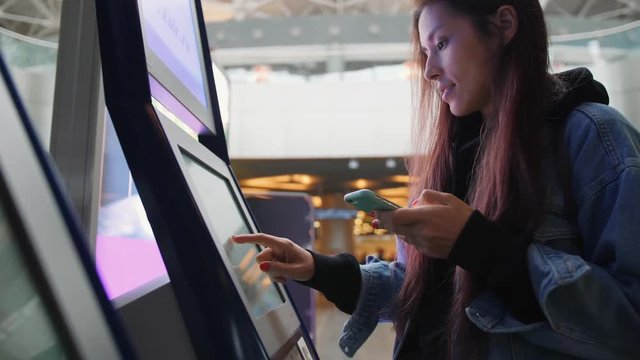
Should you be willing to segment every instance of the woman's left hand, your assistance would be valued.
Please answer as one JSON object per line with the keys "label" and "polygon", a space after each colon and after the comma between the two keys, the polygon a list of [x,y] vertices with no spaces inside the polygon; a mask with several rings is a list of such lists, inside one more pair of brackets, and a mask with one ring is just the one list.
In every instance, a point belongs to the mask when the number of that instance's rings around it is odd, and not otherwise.
{"label": "woman's left hand", "polygon": [[386,229],[402,236],[403,240],[413,245],[422,253],[433,258],[447,258],[466,223],[474,210],[464,202],[453,195],[432,190],[424,190],[419,198],[411,208],[404,208],[393,211],[377,211],[374,226]]}

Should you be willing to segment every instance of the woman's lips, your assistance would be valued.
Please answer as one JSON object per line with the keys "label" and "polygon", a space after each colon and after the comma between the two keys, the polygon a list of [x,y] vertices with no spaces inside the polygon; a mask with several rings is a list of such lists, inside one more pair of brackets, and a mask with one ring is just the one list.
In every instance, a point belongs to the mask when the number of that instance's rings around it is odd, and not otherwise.
{"label": "woman's lips", "polygon": [[441,92],[441,97],[443,101],[447,102],[451,97],[453,90],[453,89],[455,86],[456,85],[452,85],[445,87]]}

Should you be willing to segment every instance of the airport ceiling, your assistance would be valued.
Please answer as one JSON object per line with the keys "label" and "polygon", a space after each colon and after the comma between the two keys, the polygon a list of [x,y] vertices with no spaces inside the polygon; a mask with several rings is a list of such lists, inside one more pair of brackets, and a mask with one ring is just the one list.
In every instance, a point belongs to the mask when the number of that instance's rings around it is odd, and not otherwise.
{"label": "airport ceiling", "polygon": [[[320,15],[363,15],[367,14],[380,15],[393,15],[411,12],[413,0],[202,0],[204,6],[228,15],[230,19],[240,21],[250,18],[269,18]],[[541,3],[547,14],[569,16],[592,17],[599,19],[622,18],[637,19],[640,11],[637,0],[541,0]]]}
{"label": "airport ceiling", "polygon": [[[266,19],[317,16],[365,15],[383,16],[406,15],[410,13],[412,6],[412,0],[201,0],[205,14],[209,22],[224,21],[242,22],[253,19]],[[50,39],[56,36],[59,29],[59,22],[63,0],[0,0],[0,27],[25,35],[43,39]],[[640,20],[640,0],[540,0],[547,15],[581,18],[597,21],[616,19],[621,20]]]}
{"label": "airport ceiling", "polygon": [[[203,0],[209,42],[215,62],[224,68],[237,67],[249,68],[256,65],[269,65],[273,68],[285,68],[291,72],[305,74],[309,64],[314,64],[313,69],[320,71],[337,63],[337,69],[356,69],[377,64],[398,63],[405,61],[409,55],[411,0]],[[602,48],[626,50],[640,47],[640,0],[542,0],[553,45],[579,46],[585,49],[589,41],[595,37],[599,39]],[[583,64],[592,60],[588,51],[562,52],[558,61],[569,64]],[[622,27],[633,27],[632,31],[604,37],[587,35],[597,30],[601,35],[603,29],[618,29]],[[584,35],[581,39],[575,41],[575,34]]]}
{"label": "airport ceiling", "polygon": [[57,36],[59,29],[62,6],[62,0],[0,0],[0,27],[16,33],[40,39],[47,40]]}

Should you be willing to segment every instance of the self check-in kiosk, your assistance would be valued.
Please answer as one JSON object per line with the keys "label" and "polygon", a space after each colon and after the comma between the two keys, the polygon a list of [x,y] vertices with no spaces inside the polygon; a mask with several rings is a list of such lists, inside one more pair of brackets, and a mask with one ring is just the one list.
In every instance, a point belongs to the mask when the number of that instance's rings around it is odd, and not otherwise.
{"label": "self check-in kiosk", "polygon": [[258,231],[230,165],[218,106],[200,3],[193,0],[97,0],[97,12],[106,102],[112,121],[139,192],[168,274],[194,354],[200,359],[317,359],[317,354],[284,287],[273,282],[259,270],[254,257],[261,249],[254,245],[240,245],[230,242],[231,235]]}
{"label": "self check-in kiosk", "polygon": [[86,246],[86,242],[53,167],[35,132],[20,101],[4,62],[0,57],[0,108],[2,112],[0,119],[0,359],[135,359],[134,354],[115,312],[105,294]]}

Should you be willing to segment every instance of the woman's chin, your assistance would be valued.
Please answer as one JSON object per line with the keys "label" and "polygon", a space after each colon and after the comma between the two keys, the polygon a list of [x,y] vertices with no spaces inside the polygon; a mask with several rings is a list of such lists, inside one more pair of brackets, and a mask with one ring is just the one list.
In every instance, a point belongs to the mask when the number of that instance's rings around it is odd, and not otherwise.
{"label": "woman's chin", "polygon": [[469,110],[463,107],[457,106],[456,102],[452,102],[448,104],[449,106],[450,111],[454,116],[458,117],[462,117],[470,114],[474,111],[469,111]]}

